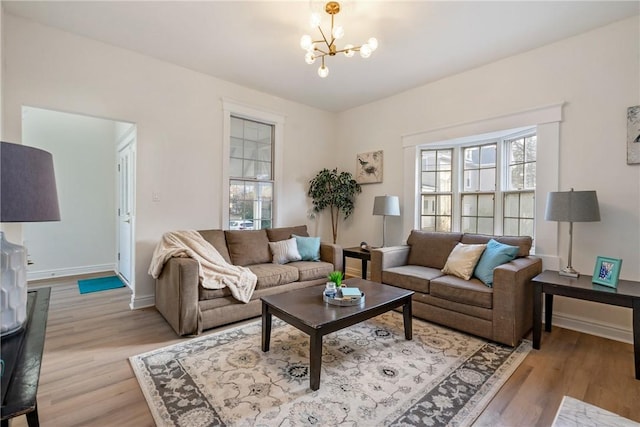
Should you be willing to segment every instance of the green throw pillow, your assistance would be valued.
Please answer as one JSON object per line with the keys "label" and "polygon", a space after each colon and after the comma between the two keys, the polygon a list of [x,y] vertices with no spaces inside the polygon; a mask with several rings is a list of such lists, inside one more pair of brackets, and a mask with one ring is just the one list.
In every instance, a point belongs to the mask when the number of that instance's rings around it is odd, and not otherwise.
{"label": "green throw pillow", "polygon": [[299,236],[292,233],[292,237],[296,239],[299,254],[301,255],[303,261],[320,261],[320,237],[309,237]]}
{"label": "green throw pillow", "polygon": [[490,287],[492,287],[493,281],[493,271],[495,267],[506,263],[516,258],[519,248],[515,246],[512,246],[500,243],[493,239],[491,239],[487,244],[486,248],[475,268],[474,276]]}

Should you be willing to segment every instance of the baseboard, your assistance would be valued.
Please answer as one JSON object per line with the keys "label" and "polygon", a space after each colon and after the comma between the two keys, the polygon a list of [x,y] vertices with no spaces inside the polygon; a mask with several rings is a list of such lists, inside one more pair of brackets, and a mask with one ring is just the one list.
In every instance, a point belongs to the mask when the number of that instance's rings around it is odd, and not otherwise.
{"label": "baseboard", "polygon": [[73,267],[57,269],[34,271],[27,271],[27,281],[45,279],[59,277],[64,277],[96,273],[107,272],[115,272],[116,266],[115,264],[105,264],[101,265],[96,265],[77,267]]}
{"label": "baseboard", "polygon": [[345,277],[356,277],[360,278],[361,276],[361,269],[359,268],[351,268],[349,267],[345,269]]}
{"label": "baseboard", "polygon": [[155,295],[141,296],[136,296],[134,293],[131,298],[130,307],[131,310],[146,308],[155,306]]}
{"label": "baseboard", "polygon": [[609,339],[626,343],[633,344],[633,332],[631,329],[623,328],[617,325],[601,322],[594,322],[593,320],[563,313],[558,313],[554,310],[552,321],[552,325]]}

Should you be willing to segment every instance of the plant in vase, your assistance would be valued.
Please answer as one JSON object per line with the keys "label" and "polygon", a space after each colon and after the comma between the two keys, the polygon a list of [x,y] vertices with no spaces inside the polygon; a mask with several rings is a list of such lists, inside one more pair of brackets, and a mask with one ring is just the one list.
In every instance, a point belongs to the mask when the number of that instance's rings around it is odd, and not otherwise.
{"label": "plant in vase", "polygon": [[329,280],[329,282],[333,282],[338,289],[342,286],[343,274],[341,271],[333,271],[327,276]]}

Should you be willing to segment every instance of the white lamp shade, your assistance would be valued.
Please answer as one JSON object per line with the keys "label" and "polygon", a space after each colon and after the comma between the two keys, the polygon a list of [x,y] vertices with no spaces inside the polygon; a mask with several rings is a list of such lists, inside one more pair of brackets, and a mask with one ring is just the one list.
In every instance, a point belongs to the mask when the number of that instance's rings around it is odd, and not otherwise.
{"label": "white lamp shade", "polygon": [[398,216],[400,215],[399,199],[398,196],[388,196],[376,196],[374,200],[373,215]]}

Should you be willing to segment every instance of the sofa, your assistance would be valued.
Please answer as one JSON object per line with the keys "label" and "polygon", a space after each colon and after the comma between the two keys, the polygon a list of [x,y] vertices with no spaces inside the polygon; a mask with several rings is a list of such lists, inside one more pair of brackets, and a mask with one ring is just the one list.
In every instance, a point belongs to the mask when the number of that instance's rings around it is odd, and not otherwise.
{"label": "sofa", "polygon": [[[510,346],[516,346],[532,327],[532,290],[529,284],[530,280],[542,271],[542,260],[529,255],[532,244],[531,237],[509,236],[492,236],[464,233],[430,232],[412,230],[406,244],[397,246],[380,248],[371,251],[371,279],[375,281],[415,291],[412,298],[413,316]],[[478,249],[481,253],[471,277],[467,279],[449,273],[445,268],[450,262],[450,255],[459,254],[461,249]],[[510,256],[501,260],[502,264],[494,267],[482,260],[483,252],[490,253],[476,245],[487,245],[491,240],[491,248],[506,246]],[[486,268],[483,280],[493,283],[486,284],[475,275],[480,267],[480,260]]]}
{"label": "sofa", "polygon": [[231,294],[228,288],[218,289],[206,289],[199,284],[198,263],[193,258],[181,257],[170,258],[164,265],[155,283],[155,304],[157,309],[172,327],[178,335],[196,335],[207,329],[261,315],[261,297],[326,283],[329,272],[342,269],[342,250],[340,246],[326,243],[319,243],[318,260],[301,260],[282,264],[274,263],[269,243],[278,242],[289,239],[293,236],[308,237],[307,226],[300,226],[255,230],[203,230],[199,232],[222,256],[228,263],[248,267],[257,277],[257,284],[250,301],[246,303],[236,300]]}

